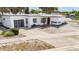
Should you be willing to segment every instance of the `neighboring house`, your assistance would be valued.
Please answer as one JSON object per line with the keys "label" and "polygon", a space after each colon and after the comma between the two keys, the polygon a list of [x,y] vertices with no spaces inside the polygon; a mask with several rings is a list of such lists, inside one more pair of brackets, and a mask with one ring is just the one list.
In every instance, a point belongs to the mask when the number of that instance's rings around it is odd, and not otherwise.
{"label": "neighboring house", "polygon": [[70,14],[66,17],[73,19],[71,20],[75,20],[75,14],[73,12],[72,14]]}
{"label": "neighboring house", "polygon": [[48,25],[53,25],[54,22],[59,22],[63,23],[64,21],[64,16],[60,15],[52,14],[3,14],[1,20],[1,21],[3,25],[4,26],[10,28],[14,28],[15,27],[19,28],[20,27],[26,27],[30,28],[34,25],[45,25],[43,24]]}

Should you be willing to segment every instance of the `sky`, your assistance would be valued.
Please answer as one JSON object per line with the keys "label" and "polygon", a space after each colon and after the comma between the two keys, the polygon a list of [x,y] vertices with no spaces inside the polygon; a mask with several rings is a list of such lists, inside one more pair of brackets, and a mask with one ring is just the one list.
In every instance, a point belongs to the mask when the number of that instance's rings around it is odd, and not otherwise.
{"label": "sky", "polygon": [[[74,10],[78,11],[79,9],[79,7],[58,7],[58,10],[62,12],[65,11],[73,11]],[[29,9],[40,9],[37,7],[32,7]]]}
{"label": "sky", "polygon": [[75,10],[78,11],[79,9],[79,7],[59,7],[59,9],[58,7],[59,11],[71,11]]}

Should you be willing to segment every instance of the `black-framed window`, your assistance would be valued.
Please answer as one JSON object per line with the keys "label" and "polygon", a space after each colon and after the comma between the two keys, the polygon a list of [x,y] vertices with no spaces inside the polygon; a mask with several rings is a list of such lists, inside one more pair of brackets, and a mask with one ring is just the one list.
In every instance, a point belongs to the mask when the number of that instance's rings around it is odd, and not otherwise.
{"label": "black-framed window", "polygon": [[33,23],[37,23],[37,18],[33,18]]}
{"label": "black-framed window", "polygon": [[41,18],[41,23],[45,23],[46,22],[46,18]]}

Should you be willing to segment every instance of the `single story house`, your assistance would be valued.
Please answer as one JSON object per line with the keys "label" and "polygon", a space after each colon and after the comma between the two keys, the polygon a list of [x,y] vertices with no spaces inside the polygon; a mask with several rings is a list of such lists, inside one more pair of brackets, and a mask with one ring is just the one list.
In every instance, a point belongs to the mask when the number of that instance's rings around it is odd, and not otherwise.
{"label": "single story house", "polygon": [[26,27],[31,28],[33,24],[34,25],[41,25],[45,24],[48,25],[52,25],[54,21],[57,21],[64,22],[63,18],[64,20],[64,16],[60,15],[52,14],[3,14],[1,17],[1,22],[3,25],[4,26],[10,28],[18,27],[16,28],[22,27]]}

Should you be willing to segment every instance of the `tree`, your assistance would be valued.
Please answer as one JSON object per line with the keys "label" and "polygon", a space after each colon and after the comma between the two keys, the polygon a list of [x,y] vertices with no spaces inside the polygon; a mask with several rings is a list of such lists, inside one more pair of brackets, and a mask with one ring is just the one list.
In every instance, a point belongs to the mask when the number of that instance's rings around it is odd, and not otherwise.
{"label": "tree", "polygon": [[[12,12],[14,14],[21,13],[25,13],[29,12],[29,10],[26,10],[30,8],[26,7],[0,7],[0,11],[3,15],[3,13],[7,13]],[[27,11],[28,12],[26,12],[26,11]]]}
{"label": "tree", "polygon": [[3,15],[3,13],[8,13],[9,11],[9,9],[5,7],[0,7],[0,11]]}
{"label": "tree", "polygon": [[29,14],[29,7],[26,7],[25,10],[25,14]]}
{"label": "tree", "polygon": [[79,11],[76,11],[75,14],[75,19],[78,20],[79,20]]}
{"label": "tree", "polygon": [[59,11],[58,10],[58,8],[56,7],[38,7],[43,10],[41,11],[44,13],[51,13]]}
{"label": "tree", "polygon": [[14,14],[20,13],[24,13],[25,11],[25,7],[11,7],[9,8],[10,12],[12,12]]}
{"label": "tree", "polygon": [[33,14],[37,14],[42,12],[40,10],[36,10],[32,9],[31,12]]}

